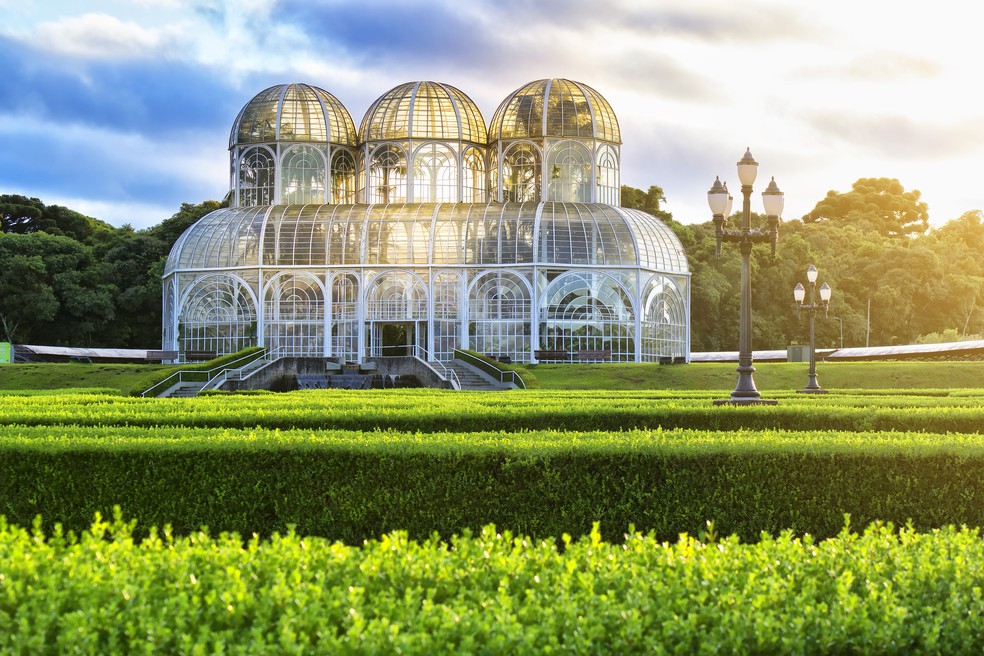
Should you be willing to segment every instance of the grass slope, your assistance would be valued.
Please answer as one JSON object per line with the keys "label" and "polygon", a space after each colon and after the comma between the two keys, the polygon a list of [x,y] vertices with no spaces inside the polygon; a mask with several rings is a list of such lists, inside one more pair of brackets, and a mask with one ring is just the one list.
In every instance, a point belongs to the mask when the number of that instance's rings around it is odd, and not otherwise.
{"label": "grass slope", "polygon": [[37,364],[13,364],[0,366],[0,390],[26,390],[35,391],[66,388],[94,388],[115,389],[124,394],[143,391],[156,382],[164,372],[178,370],[176,366],[166,365],[56,363],[39,363]]}
{"label": "grass slope", "polygon": [[[735,363],[699,363],[672,366],[649,363],[609,363],[605,364],[556,364],[515,367],[542,389],[571,390],[609,389],[614,390],[684,389],[689,390],[732,390],[736,382]],[[833,390],[871,389],[936,389],[979,388],[984,377],[984,361],[961,362],[843,362],[818,364],[819,383],[825,388]],[[0,390],[45,390],[65,388],[112,388],[126,394],[143,391],[161,378],[161,374],[178,367],[159,365],[107,364],[74,364],[21,364],[0,366]],[[807,381],[808,363],[756,363],[755,382],[766,395],[771,391],[803,389]]]}
{"label": "grass slope", "polygon": [[[526,368],[535,375],[541,389],[623,389],[670,389],[733,390],[737,377],[734,363],[694,363],[687,365],[628,364],[612,363],[608,364],[538,365]],[[961,362],[853,362],[817,363],[819,383],[826,389],[935,389],[978,388],[984,378],[984,361]],[[757,387],[765,393],[771,390],[794,390],[804,388],[807,382],[808,363],[771,363],[756,363],[755,380]]]}

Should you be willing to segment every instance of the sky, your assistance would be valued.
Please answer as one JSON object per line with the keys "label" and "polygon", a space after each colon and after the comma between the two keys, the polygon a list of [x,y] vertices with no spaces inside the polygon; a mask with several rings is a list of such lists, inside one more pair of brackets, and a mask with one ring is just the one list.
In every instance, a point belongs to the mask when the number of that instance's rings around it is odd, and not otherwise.
{"label": "sky", "polygon": [[173,215],[183,203],[223,198],[229,188],[228,133],[239,110],[258,92],[276,83],[303,82],[324,88],[342,101],[358,125],[373,100],[405,81],[428,80],[452,84],[474,100],[488,122],[502,99],[531,80],[563,77],[591,85],[611,103],[621,125],[621,184],[642,188],[662,186],[672,217],[686,224],[710,220],[705,194],[717,175],[739,194],[735,164],[748,147],[760,165],[751,209],[762,212],[761,193],[772,176],[785,194],[784,220],[802,218],[831,190],[844,193],[861,177],[894,177],[928,204],[931,224],[938,225],[984,206],[984,103],[980,98],[980,22],[984,9],[965,1],[828,0],[808,3],[783,0],[605,0],[358,0],[0,0],[0,193],[19,194],[71,208],[117,226],[150,227]]}

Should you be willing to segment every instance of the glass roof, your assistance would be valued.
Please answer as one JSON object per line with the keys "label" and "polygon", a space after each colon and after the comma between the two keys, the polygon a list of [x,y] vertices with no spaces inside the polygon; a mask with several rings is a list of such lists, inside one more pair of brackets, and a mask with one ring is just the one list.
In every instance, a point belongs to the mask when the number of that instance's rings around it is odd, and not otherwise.
{"label": "glass roof", "polygon": [[332,143],[351,146],[356,146],[356,133],[354,123],[348,111],[337,98],[323,89],[305,84],[284,84],[271,87],[259,93],[242,108],[233,125],[230,136],[230,148],[242,144],[267,143],[279,141],[297,142]]}
{"label": "glass roof", "polygon": [[495,141],[499,139],[557,137],[592,138],[621,144],[618,121],[608,101],[594,89],[582,83],[564,79],[544,79],[528,83],[511,94],[500,104],[493,116],[489,130],[489,139]]}
{"label": "glass roof", "polygon": [[494,204],[446,203],[371,205],[289,205],[217,209],[190,227],[177,241],[168,258],[165,273],[265,266],[295,266],[306,267],[384,265],[494,265],[517,264],[639,267],[669,273],[688,273],[688,263],[682,244],[669,227],[645,212],[607,205],[547,202]]}
{"label": "glass roof", "polygon": [[474,102],[460,90],[447,84],[423,81],[405,83],[382,95],[371,105],[362,122],[359,131],[359,141],[394,140],[435,140],[468,141],[484,145],[487,141],[487,133],[483,117]]}

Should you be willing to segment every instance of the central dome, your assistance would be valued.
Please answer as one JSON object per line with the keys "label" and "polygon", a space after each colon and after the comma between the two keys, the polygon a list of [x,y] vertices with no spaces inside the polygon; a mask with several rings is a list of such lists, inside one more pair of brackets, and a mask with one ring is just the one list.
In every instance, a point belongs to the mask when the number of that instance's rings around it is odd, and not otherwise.
{"label": "central dome", "polygon": [[487,141],[487,133],[483,117],[474,102],[460,90],[447,84],[425,81],[403,83],[382,95],[371,105],[362,122],[359,132],[360,142],[391,140],[437,140],[466,141],[484,145]]}

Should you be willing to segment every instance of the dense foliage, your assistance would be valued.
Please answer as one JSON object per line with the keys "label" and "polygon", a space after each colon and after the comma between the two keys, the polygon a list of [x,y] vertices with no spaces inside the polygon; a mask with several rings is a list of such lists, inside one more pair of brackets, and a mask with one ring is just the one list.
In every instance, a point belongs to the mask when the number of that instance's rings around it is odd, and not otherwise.
{"label": "dense foliage", "polygon": [[[984,218],[979,209],[926,231],[927,210],[917,191],[906,192],[896,179],[860,179],[849,193],[832,192],[801,220],[788,220],[781,224],[777,260],[771,263],[769,249],[761,246],[753,252],[753,346],[757,349],[782,349],[792,343],[804,343],[808,337],[808,319],[794,310],[792,291],[797,283],[807,284],[805,270],[812,262],[833,291],[829,315],[818,314],[816,325],[818,347],[840,347],[842,330],[844,347],[912,343],[928,333],[948,334],[950,339],[984,332],[984,314],[978,304],[984,292]],[[736,248],[724,244],[721,257],[715,257],[714,225],[710,222],[686,225],[668,221],[683,241],[692,269],[691,347],[696,351],[738,350],[740,259]],[[623,187],[623,198],[665,219],[665,215],[642,204],[639,189],[627,194]],[[753,215],[753,225],[764,225],[764,217]],[[732,216],[732,224],[738,224],[738,215]],[[870,300],[870,335],[868,314]],[[662,196],[650,193],[647,198]]]}
{"label": "dense foliage", "polygon": [[788,528],[824,537],[835,535],[846,512],[862,523],[886,519],[927,529],[954,522],[984,527],[984,442],[978,432],[984,418],[983,393],[805,397],[791,393],[775,408],[713,407],[711,393],[595,392],[452,393],[442,390],[336,390],[172,400],[70,393],[54,396],[5,396],[0,408],[0,513],[22,526],[39,514],[79,532],[97,511],[108,512],[114,504],[148,524],[172,523],[181,535],[201,527],[266,535],[293,525],[304,535],[320,535],[354,544],[398,528],[417,538],[478,528],[490,522],[539,537],[581,534],[599,520],[608,539],[616,539],[631,523],[666,540],[715,520],[721,531],[754,540],[763,529],[774,534]]}
{"label": "dense foliage", "polygon": [[177,237],[197,219],[221,205],[213,200],[196,205],[183,204],[178,213],[158,225],[138,232],[127,226],[117,228],[60,206],[45,206],[40,200],[16,195],[0,195],[0,341],[56,345],[155,348],[160,346],[162,279],[165,258]]}
{"label": "dense foliage", "polygon": [[555,653],[931,653],[950,654],[979,653],[984,629],[984,541],[976,530],[946,528],[926,534],[878,523],[858,535],[845,527],[836,537],[822,541],[788,532],[747,545],[732,537],[718,541],[710,530],[697,539],[684,535],[670,543],[633,531],[616,544],[603,541],[597,531],[559,544],[489,527],[445,541],[433,538],[417,542],[396,531],[355,548],[290,532],[265,540],[200,532],[177,538],[166,528],[139,542],[117,513],[112,523],[97,519],[82,535],[0,524],[0,650],[4,653],[275,653],[532,654]]}

